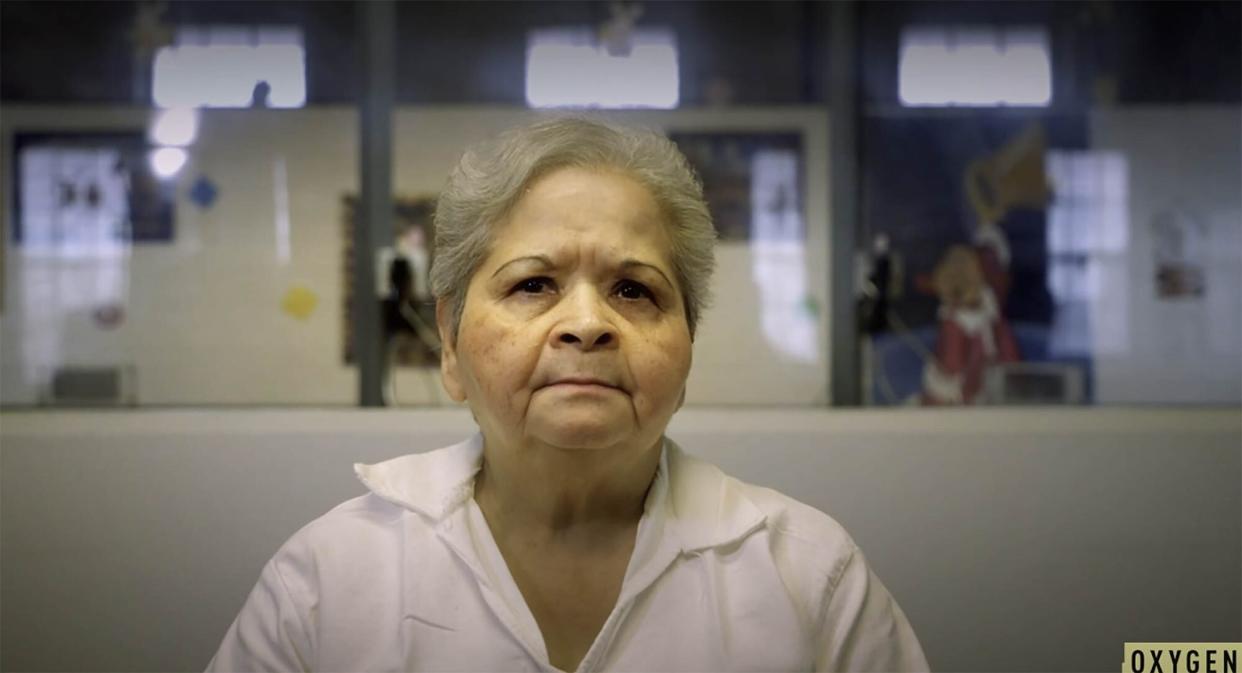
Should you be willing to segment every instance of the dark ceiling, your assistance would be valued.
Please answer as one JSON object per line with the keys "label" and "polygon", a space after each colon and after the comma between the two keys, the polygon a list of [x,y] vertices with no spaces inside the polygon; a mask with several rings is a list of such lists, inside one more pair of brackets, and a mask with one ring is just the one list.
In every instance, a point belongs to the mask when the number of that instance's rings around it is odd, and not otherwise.
{"label": "dark ceiling", "polygon": [[[1070,107],[1091,104],[1094,82],[1102,75],[1114,78],[1121,103],[1239,102],[1242,83],[1241,2],[866,2],[860,4],[858,32],[866,103],[882,106],[895,102],[896,44],[901,27],[913,23],[1036,23],[1048,26],[1053,37],[1057,105]],[[671,26],[677,33],[681,52],[682,102],[687,105],[703,104],[709,83],[727,82],[736,104],[795,104],[825,100],[827,39],[832,8],[824,2],[648,2],[639,24]],[[609,17],[608,2],[500,2],[400,2],[397,7],[398,66],[396,99],[406,103],[475,103],[522,104],[525,32],[533,27],[598,23]],[[7,0],[0,2],[0,100],[11,102],[145,103],[134,82],[137,69],[129,36],[138,2],[38,2]],[[303,28],[308,58],[308,94],[311,104],[355,101],[358,92],[357,3],[324,1],[215,2],[169,2],[166,18],[170,24],[293,24]]]}

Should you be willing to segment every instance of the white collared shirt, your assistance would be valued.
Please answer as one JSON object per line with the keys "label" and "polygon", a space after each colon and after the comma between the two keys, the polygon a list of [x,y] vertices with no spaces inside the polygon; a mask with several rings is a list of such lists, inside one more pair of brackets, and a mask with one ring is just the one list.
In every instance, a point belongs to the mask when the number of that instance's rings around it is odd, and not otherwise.
{"label": "white collared shirt", "polygon": [[[482,437],[478,435],[451,447],[354,468],[371,493],[343,503],[296,533],[270,560],[207,670],[212,671],[291,670],[342,671],[553,671],[540,631],[508,570],[472,495],[482,456]],[[577,671],[664,671],[926,671],[929,667],[908,621],[843,528],[827,515],[772,490],[742,483],[666,441],[617,602]]]}

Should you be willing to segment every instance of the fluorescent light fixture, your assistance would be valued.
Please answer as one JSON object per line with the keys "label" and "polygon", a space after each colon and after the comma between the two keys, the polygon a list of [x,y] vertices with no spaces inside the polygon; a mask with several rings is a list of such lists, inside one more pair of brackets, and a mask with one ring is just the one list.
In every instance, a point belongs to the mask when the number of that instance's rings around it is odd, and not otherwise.
{"label": "fluorescent light fixture", "polygon": [[244,28],[215,27],[211,28],[189,28],[179,31],[177,45],[160,49],[155,56],[153,78],[153,95],[157,106],[169,108],[218,107],[249,107],[253,105],[275,108],[298,108],[306,105],[305,56],[300,30],[291,28]]}
{"label": "fluorescent light fixture", "polygon": [[563,28],[532,31],[528,36],[526,79],[526,101],[532,107],[647,108],[673,109],[679,104],[678,53],[675,36],[670,30],[636,29],[629,36],[631,49],[628,55],[611,56],[590,28]]}
{"label": "fluorescent light fixture", "polygon": [[198,110],[191,108],[173,108],[165,110],[158,111],[150,135],[152,141],[158,145],[184,147],[193,143],[198,129]]}
{"label": "fluorescent light fixture", "polygon": [[160,147],[149,154],[150,165],[157,176],[162,179],[168,179],[176,175],[187,161],[187,154],[183,149],[172,147]]}
{"label": "fluorescent light fixture", "polygon": [[1052,97],[1051,70],[1047,31],[1040,28],[976,28],[914,27],[902,31],[899,59],[899,99],[904,106],[1049,106]]}

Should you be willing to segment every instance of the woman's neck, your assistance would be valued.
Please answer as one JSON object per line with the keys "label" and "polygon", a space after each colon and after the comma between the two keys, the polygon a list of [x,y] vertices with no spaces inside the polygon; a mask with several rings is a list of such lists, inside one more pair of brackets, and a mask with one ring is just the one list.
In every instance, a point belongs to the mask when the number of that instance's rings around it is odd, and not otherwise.
{"label": "woman's neck", "polygon": [[592,544],[605,537],[632,531],[642,516],[646,496],[658,468],[663,438],[646,449],[567,450],[544,445],[500,446],[485,439],[483,464],[475,484],[475,498],[496,535],[520,534],[530,542],[542,541]]}

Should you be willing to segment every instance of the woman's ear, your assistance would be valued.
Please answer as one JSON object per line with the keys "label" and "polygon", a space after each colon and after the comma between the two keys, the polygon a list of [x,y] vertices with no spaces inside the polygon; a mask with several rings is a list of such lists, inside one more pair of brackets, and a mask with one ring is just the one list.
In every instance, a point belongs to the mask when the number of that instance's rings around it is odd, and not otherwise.
{"label": "woman's ear", "polygon": [[453,333],[452,314],[446,301],[440,298],[436,304],[436,320],[441,343],[440,364],[443,385],[450,398],[457,402],[464,402],[466,397],[464,388],[461,383],[456,352],[456,339]]}

